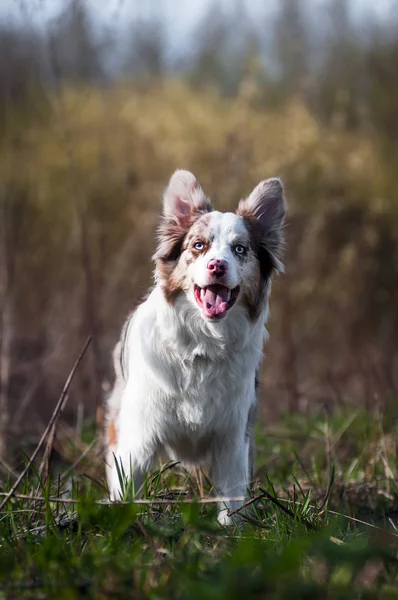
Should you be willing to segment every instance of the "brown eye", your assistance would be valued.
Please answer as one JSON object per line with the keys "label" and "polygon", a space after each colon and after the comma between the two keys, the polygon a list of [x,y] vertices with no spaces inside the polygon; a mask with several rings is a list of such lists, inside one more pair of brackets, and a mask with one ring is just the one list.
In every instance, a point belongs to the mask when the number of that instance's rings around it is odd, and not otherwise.
{"label": "brown eye", "polygon": [[194,244],[194,248],[199,251],[203,250],[204,248],[204,243],[199,241]]}

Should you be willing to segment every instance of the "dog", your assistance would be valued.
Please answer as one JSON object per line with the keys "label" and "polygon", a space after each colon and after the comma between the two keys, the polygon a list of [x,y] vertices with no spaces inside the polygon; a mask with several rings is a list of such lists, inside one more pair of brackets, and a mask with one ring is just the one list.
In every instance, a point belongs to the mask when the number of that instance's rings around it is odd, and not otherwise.
{"label": "dog", "polygon": [[163,199],[163,211],[155,256],[155,286],[126,322],[113,354],[116,380],[107,403],[106,436],[108,486],[112,500],[120,500],[122,493],[121,473],[133,482],[138,491],[155,460],[163,455],[190,465],[210,465],[213,486],[219,495],[231,499],[219,504],[218,518],[221,524],[231,524],[229,513],[241,504],[238,498],[245,496],[254,467],[254,450],[253,431],[256,418],[256,379],[267,334],[268,301],[273,273],[282,271],[283,227],[286,211],[286,204],[282,182],[277,178],[261,181],[246,199],[240,201],[236,213],[216,212],[193,174],[184,170],[177,170],[171,178]]}

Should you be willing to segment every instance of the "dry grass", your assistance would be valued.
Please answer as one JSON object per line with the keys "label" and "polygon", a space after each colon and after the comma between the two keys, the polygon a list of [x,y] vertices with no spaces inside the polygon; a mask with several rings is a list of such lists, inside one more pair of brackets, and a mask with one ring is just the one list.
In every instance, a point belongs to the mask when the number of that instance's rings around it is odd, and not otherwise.
{"label": "dry grass", "polygon": [[93,335],[92,352],[75,383],[68,410],[70,418],[78,404],[91,414],[102,393],[97,382],[111,378],[109,354],[125,316],[146,291],[153,273],[150,259],[155,247],[154,233],[158,219],[161,193],[172,171],[179,166],[193,170],[218,208],[231,209],[262,178],[278,174],[285,179],[290,213],[287,234],[286,276],[275,282],[271,307],[270,340],[264,375],[266,395],[265,410],[268,417],[277,414],[276,407],[305,410],[310,405],[345,406],[355,401],[371,406],[377,397],[386,402],[396,394],[397,383],[394,379],[397,277],[396,264],[391,258],[398,250],[395,206],[389,170],[381,160],[376,137],[321,126],[298,99],[278,110],[265,109],[257,104],[256,90],[243,88],[236,99],[220,98],[216,93],[195,90],[177,82],[142,87],[120,84],[106,89],[62,87],[47,96],[47,119],[22,127],[11,127],[1,141],[0,176],[13,277],[9,287],[13,308],[7,322],[11,339],[9,387],[10,403],[21,408],[13,428],[18,431],[23,424],[25,411],[37,410],[46,417],[50,413],[49,404],[62,385],[65,364],[72,361],[85,335]]}

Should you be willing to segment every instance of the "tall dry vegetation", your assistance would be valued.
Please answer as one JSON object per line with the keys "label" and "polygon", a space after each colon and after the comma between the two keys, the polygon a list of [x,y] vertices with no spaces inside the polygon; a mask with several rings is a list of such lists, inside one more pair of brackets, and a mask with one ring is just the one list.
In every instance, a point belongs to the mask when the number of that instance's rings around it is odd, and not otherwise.
{"label": "tall dry vegetation", "polygon": [[[120,85],[101,93],[88,88],[67,89],[51,98],[51,113],[44,127],[33,125],[25,128],[0,160],[0,175],[8,213],[8,251],[13,258],[13,369],[11,398],[22,398],[37,384],[40,401],[54,397],[84,335],[94,333],[96,351],[94,372],[101,380],[109,376],[109,354],[123,319],[151,284],[152,270],[150,258],[155,248],[154,233],[158,218],[163,187],[176,166],[192,169],[220,209],[231,209],[262,178],[277,174],[285,180],[290,209],[287,237],[286,274],[274,283],[270,330],[273,337],[265,367],[267,385],[266,404],[280,403],[281,396],[297,396],[297,401],[320,397],[343,402],[355,397],[362,400],[370,393],[363,374],[389,382],[397,346],[397,268],[398,232],[393,200],[386,194],[389,174],[375,144],[363,135],[320,126],[299,100],[278,111],[255,107],[254,98],[243,91],[235,100],[220,99],[216,93],[196,92],[178,82],[146,89]],[[82,394],[91,380],[88,372],[82,382]]]}
{"label": "tall dry vegetation", "polygon": [[[86,335],[94,336],[90,356],[81,370],[68,408],[71,414],[79,403],[88,416],[102,400],[102,382],[112,379],[110,352],[125,316],[143,296],[152,279],[152,256],[163,188],[174,169],[181,167],[193,170],[217,207],[230,210],[262,178],[277,175],[284,177],[290,212],[286,235],[286,274],[275,281],[271,303],[270,340],[264,365],[263,410],[269,417],[283,410],[304,410],[315,405],[365,404],[369,408],[396,396],[398,385],[398,244],[396,123],[394,78],[397,52],[395,37],[373,33],[372,45],[361,44],[352,33],[343,1],[333,3],[332,32],[339,32],[312,58],[318,39],[310,34],[310,21],[299,12],[300,1],[284,0],[274,32],[279,76],[271,76],[264,65],[259,42],[248,28],[236,41],[230,32],[238,16],[212,15],[207,32],[190,65],[182,65],[179,79],[164,70],[158,36],[133,38],[127,63],[136,81],[109,80],[98,43],[88,36],[87,17],[76,0],[61,20],[58,32],[50,31],[45,40],[6,28],[0,32],[0,45],[6,49],[0,60],[0,191],[1,203],[0,294],[1,298],[0,397],[1,430],[17,431],[33,427],[26,414],[47,414]],[[33,51],[47,60],[28,62]]]}

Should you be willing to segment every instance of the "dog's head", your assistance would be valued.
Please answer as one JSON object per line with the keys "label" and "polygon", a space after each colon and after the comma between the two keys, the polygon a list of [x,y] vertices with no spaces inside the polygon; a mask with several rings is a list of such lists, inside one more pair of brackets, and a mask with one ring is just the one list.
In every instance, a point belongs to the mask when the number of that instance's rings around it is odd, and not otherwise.
{"label": "dog's head", "polygon": [[198,314],[207,320],[216,321],[225,318],[234,306],[242,306],[246,308],[250,319],[255,320],[262,312],[267,296],[268,284],[273,272],[282,270],[281,256],[283,243],[281,231],[286,211],[282,182],[275,178],[260,182],[247,199],[240,201],[236,213],[223,213],[213,210],[210,202],[192,173],[180,169],[174,173],[164,194],[163,218],[159,231],[159,244],[154,258],[156,262],[156,277],[168,302],[173,303],[183,293],[198,310]]}

